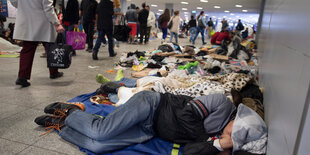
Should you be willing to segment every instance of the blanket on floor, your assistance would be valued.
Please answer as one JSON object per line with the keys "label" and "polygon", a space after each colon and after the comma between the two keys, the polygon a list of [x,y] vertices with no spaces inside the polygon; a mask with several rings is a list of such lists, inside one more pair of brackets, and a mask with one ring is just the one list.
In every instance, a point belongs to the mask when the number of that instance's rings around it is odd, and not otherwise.
{"label": "blanket on floor", "polygon": [[[182,155],[183,146],[179,148],[181,149],[173,149],[174,144],[163,140],[159,138],[154,138],[151,140],[143,143],[130,146],[121,150],[120,150],[113,152],[104,154],[107,155],[143,155],[147,154],[156,155]],[[90,113],[102,116],[106,116],[107,115],[115,109],[117,108],[115,106],[109,105],[98,104],[92,103],[89,98],[97,94],[94,92],[95,93],[84,94],[76,97],[68,101],[69,102],[80,102],[84,103],[86,110],[87,113]],[[80,147],[80,150],[87,153],[89,155],[96,155],[93,153],[85,149]]]}

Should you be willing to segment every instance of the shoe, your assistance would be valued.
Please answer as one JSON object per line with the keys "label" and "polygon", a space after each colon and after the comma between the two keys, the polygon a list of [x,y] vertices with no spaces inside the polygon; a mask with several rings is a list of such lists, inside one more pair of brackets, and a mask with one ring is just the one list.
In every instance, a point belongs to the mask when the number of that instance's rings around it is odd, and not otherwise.
{"label": "shoe", "polygon": [[93,52],[92,55],[92,59],[94,60],[98,60],[98,58],[97,53]]}
{"label": "shoe", "polygon": [[55,129],[59,131],[60,133],[61,128],[65,126],[65,118],[67,118],[62,116],[48,115],[41,115],[43,116],[38,116],[40,117],[35,118],[34,122],[39,125],[47,128],[44,129],[51,129],[41,135],[42,136],[50,132],[55,130]]}
{"label": "shoe", "polygon": [[113,55],[110,55],[110,57],[115,57],[117,54],[115,51]]}
{"label": "shoe", "polygon": [[56,115],[65,116],[67,115],[68,110],[75,108],[80,110],[85,111],[85,107],[83,103],[75,102],[71,103],[63,102],[57,102],[50,104],[44,108],[44,112],[48,114],[52,114]]}
{"label": "shoe", "polygon": [[16,85],[21,85],[23,87],[27,87],[31,85],[27,80],[28,79],[22,78],[17,78],[16,83]]}
{"label": "shoe", "polygon": [[54,75],[50,75],[50,79],[56,79],[61,77],[65,74],[62,72],[58,72],[58,73]]}

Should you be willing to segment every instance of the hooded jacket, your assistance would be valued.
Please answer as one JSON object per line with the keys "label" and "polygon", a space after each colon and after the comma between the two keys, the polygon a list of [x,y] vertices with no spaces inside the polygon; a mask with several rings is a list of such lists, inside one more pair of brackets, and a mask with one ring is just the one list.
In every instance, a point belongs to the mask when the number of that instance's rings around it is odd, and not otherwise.
{"label": "hooded jacket", "polygon": [[198,141],[202,141],[207,140],[209,136],[213,134],[220,133],[226,125],[231,119],[231,117],[235,111],[236,108],[226,96],[222,94],[215,94],[204,96],[198,97],[194,99],[191,97],[180,95],[175,95],[167,93],[165,94],[161,94],[161,100],[159,105],[155,112],[154,123],[153,127],[156,134],[160,137],[164,139],[175,143],[182,144]]}
{"label": "hooded jacket", "polygon": [[136,8],[135,4],[131,4],[130,7],[130,11],[129,9],[126,13],[126,18],[129,23],[136,23],[138,20],[138,15],[135,9]]}

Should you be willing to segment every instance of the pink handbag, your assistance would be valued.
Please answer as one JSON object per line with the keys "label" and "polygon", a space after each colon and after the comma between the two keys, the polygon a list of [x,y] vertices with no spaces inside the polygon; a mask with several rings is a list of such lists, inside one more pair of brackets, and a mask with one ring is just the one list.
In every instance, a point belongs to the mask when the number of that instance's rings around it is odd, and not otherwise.
{"label": "pink handbag", "polygon": [[82,32],[79,32],[75,30],[73,31],[67,31],[66,36],[67,45],[71,45],[72,47],[72,49],[77,50],[81,50],[85,49],[86,41],[86,34]]}

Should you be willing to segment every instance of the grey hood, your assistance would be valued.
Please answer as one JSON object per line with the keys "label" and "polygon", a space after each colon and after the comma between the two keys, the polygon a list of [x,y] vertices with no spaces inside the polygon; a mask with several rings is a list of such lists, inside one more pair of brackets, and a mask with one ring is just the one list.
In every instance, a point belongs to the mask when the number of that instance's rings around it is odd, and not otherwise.
{"label": "grey hood", "polygon": [[231,119],[233,114],[235,113],[236,108],[233,104],[225,95],[221,94],[211,94],[213,95],[201,96],[194,99],[196,99],[202,102],[207,109],[208,110],[208,114],[204,121],[204,126],[206,133],[210,134],[217,133],[221,132]]}

